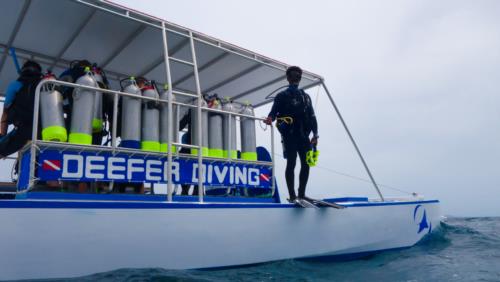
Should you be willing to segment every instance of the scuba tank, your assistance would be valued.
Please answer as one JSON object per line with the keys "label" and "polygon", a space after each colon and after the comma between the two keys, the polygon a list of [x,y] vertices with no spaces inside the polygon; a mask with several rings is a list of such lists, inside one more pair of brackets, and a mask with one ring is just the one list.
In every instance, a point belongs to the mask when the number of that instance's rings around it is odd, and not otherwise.
{"label": "scuba tank", "polygon": [[[208,114],[208,133],[209,155],[210,157],[221,158],[224,156],[223,151],[223,117],[220,113],[210,112]],[[221,110],[222,108],[221,103],[219,99],[215,98],[215,99],[210,107],[214,109]]]}
{"label": "scuba tank", "polygon": [[[202,109],[201,122],[202,132],[201,141],[202,156],[209,156],[208,141],[208,113]],[[198,108],[190,108],[191,118],[190,125],[191,141],[192,145],[199,145],[199,139],[197,127],[198,121]],[[191,154],[195,155],[199,154],[197,149],[191,149]],[[207,107],[206,100],[202,99],[201,107]],[[194,105],[197,105],[197,101],[196,98],[193,102]]]}
{"label": "scuba tank", "polygon": [[[160,113],[160,152],[168,152],[168,103],[162,103]],[[177,105],[172,104],[172,142],[178,142],[178,135],[179,129],[178,131],[177,110]],[[163,100],[168,100],[168,85],[166,84],[163,91],[159,97]],[[176,153],[176,148],[173,144],[170,152]],[[174,95],[172,95],[172,101],[175,101]]]}
{"label": "scuba tank", "polygon": [[[97,91],[95,96],[94,103],[93,112],[92,129],[94,133],[97,133],[102,132],[103,128],[103,93],[99,91]],[[104,84],[104,80],[100,69],[95,66],[92,69],[94,77],[97,83],[100,88],[103,88]]]}
{"label": "scuba tank", "polygon": [[[237,159],[236,136],[236,118],[233,114],[229,120],[229,115],[225,114],[223,121],[223,157],[226,158],[228,157],[229,148],[230,146],[230,155],[231,159]],[[235,113],[236,112],[235,107],[228,97],[226,97],[225,101],[222,106],[222,110]],[[229,137],[229,131],[231,132]]]}
{"label": "scuba tank", "polygon": [[[47,141],[67,142],[67,131],[65,127],[63,107],[63,98],[56,85],[46,84],[42,88],[40,94],[41,125],[42,127],[42,140]],[[55,80],[55,76],[49,72],[42,78],[46,80]]]}
{"label": "scuba tank", "polygon": [[[160,152],[160,105],[155,101],[151,101],[143,100],[142,105],[142,114],[141,149],[147,151],[151,151]],[[144,97],[155,98],[159,98],[159,94],[155,86],[154,80],[146,84],[142,89],[142,94]]]}
{"label": "scuba tank", "polygon": [[[80,88],[75,88],[72,93],[73,99],[71,126],[69,137],[69,143],[91,145],[92,143],[92,129],[93,111],[95,95],[96,91]],[[97,83],[92,74],[89,67],[85,67],[85,74],[79,77],[75,83],[78,84],[87,86],[98,87]]]}
{"label": "scuba tank", "polygon": [[[141,99],[137,98],[123,96],[122,101],[121,114],[121,140],[120,147],[139,149],[141,148]],[[133,94],[139,97],[142,95],[141,90],[137,85],[133,76],[124,80],[120,81],[121,85],[123,81],[127,81],[128,83],[125,87],[122,86],[122,92]]]}
{"label": "scuba tank", "polygon": [[[253,161],[257,161],[256,144],[256,137],[255,120],[250,118],[240,117],[240,123],[241,145],[241,159]],[[254,116],[254,110],[252,106],[248,102],[243,108],[240,113],[245,115]]]}

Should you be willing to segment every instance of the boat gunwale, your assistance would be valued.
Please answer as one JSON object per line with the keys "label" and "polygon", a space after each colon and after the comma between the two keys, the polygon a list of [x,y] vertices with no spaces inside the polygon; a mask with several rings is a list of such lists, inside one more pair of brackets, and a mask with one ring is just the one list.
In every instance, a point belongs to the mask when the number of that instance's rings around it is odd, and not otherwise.
{"label": "boat gunwale", "polygon": [[[182,201],[166,202],[168,201],[146,200],[135,201],[127,200],[101,200],[52,198],[42,199],[32,199],[28,198],[22,199],[21,198],[0,200],[0,208],[19,208],[68,209],[192,209],[235,208],[301,208],[294,204],[273,202],[257,202],[253,201],[243,202],[232,201],[229,197],[224,201],[220,201],[221,197],[217,197],[219,201],[192,202]],[[370,201],[362,202],[350,201],[344,202],[336,201],[347,208],[358,207],[395,206],[407,205],[430,204],[439,204],[440,200],[419,200],[409,199],[406,201],[387,201],[383,202],[377,201]],[[326,199],[330,202],[334,202],[335,199]],[[260,198],[247,198],[253,200]]]}

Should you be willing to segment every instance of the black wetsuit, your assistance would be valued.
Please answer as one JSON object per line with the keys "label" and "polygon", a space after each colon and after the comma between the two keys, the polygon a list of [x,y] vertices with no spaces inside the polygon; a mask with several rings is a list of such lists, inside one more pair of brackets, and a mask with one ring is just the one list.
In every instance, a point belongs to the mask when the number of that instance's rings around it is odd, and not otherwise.
{"label": "black wetsuit", "polygon": [[9,105],[5,105],[4,111],[7,111],[7,123],[14,125],[14,129],[4,136],[0,136],[0,157],[6,157],[20,150],[32,137],[34,102],[35,90],[41,79],[40,74],[22,75],[16,80],[22,85],[20,89],[16,91],[14,100]]}
{"label": "black wetsuit", "polygon": [[317,137],[318,131],[317,122],[310,96],[300,89],[295,85],[290,85],[286,90],[279,93],[275,98],[271,111],[268,116],[274,120],[277,119],[277,127],[282,136],[282,141],[284,149],[284,156],[287,160],[285,176],[290,197],[293,200],[296,196],[294,188],[294,171],[296,164],[297,154],[301,162],[301,168],[299,176],[299,182],[298,197],[305,197],[305,191],[309,175],[309,167],[306,161],[306,154],[311,148],[309,136],[311,132]]}
{"label": "black wetsuit", "polygon": [[[191,118],[191,112],[189,109],[187,112],[182,118],[179,123],[179,130],[182,130],[187,127],[187,132],[183,135],[182,142],[182,143],[187,144],[191,144],[191,132],[190,128]],[[181,195],[189,195],[189,191],[191,186],[190,184],[182,184],[181,187]],[[184,147],[180,149],[179,153],[185,154],[189,154],[191,150],[188,147]],[[198,186],[196,185],[195,184],[192,195],[198,195]]]}

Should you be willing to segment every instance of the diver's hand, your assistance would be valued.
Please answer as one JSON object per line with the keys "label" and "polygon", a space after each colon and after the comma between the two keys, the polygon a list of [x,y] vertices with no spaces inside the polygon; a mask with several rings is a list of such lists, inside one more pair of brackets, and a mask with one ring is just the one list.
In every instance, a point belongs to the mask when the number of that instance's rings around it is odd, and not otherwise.
{"label": "diver's hand", "polygon": [[318,143],[318,138],[320,137],[317,136],[313,136],[315,137],[312,137],[310,142],[311,142],[312,145],[317,145]]}
{"label": "diver's hand", "polygon": [[272,124],[272,118],[271,117],[267,117],[264,121],[265,124],[270,125]]}

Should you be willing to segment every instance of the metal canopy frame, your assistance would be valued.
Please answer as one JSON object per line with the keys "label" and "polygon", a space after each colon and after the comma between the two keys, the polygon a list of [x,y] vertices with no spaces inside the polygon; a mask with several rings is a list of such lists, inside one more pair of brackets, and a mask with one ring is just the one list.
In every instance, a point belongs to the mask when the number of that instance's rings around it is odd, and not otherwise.
{"label": "metal canopy frame", "polygon": [[129,42],[133,41],[137,36],[145,30],[146,26],[142,25],[135,30],[125,39],[124,40],[117,49],[112,52],[112,54],[101,63],[101,67],[104,68],[120,53],[127,47]]}
{"label": "metal canopy frame", "polygon": [[[16,46],[17,40],[26,15],[35,2],[44,0],[24,0],[11,33],[6,41],[0,36],[0,46],[2,54],[0,65],[0,74],[4,76],[9,48],[13,47],[20,53],[19,57],[39,59],[44,67],[64,69],[72,58],[67,54],[75,44],[92,22],[107,16],[117,17],[123,21],[136,23],[132,29],[121,34],[121,40],[108,41],[113,46],[108,53],[101,54],[102,59],[98,62],[112,79],[116,81],[134,74],[143,76],[148,75],[154,76],[160,66],[164,65],[164,74],[160,76],[161,82],[168,83],[168,109],[171,116],[173,94],[198,99],[198,116],[201,117],[201,111],[206,109],[201,107],[202,94],[213,91],[226,91],[223,95],[238,101],[244,98],[252,103],[257,108],[273,101],[264,99],[265,94],[285,84],[285,72],[289,65],[204,34],[137,11],[106,0],[75,0],[63,2],[55,1],[43,1],[45,6],[77,5],[88,11],[85,17],[75,25],[74,30],[57,50],[57,54],[50,54],[39,49],[36,44],[28,46]],[[156,30],[161,37],[161,54],[144,66],[132,72],[124,68],[113,69],[111,65],[147,31]],[[321,76],[305,70],[303,74],[303,88],[309,88],[322,85],[333,107],[341,121],[371,180],[381,199],[384,199],[362,155]],[[230,66],[234,66],[234,61],[240,67],[216,80],[209,75],[218,71],[225,71]],[[168,132],[168,158],[171,162],[172,132]],[[198,149],[199,175],[202,175],[202,152]],[[199,177],[199,199],[203,202],[202,177]],[[172,201],[172,184],[168,181],[168,200]],[[198,119],[196,129],[201,137],[201,119]],[[36,141],[33,137],[32,152],[36,154]],[[116,108],[118,96],[124,93],[114,91]],[[12,78],[0,82],[0,88]],[[274,136],[272,132],[272,152],[274,152]],[[14,0],[3,6],[14,5]],[[3,20],[0,13],[0,26]],[[180,67],[189,68],[187,72]],[[181,70],[180,77],[173,78],[178,75]],[[189,83],[193,78],[194,84]],[[173,130],[171,125],[169,131]],[[169,50],[170,45],[174,46]]]}
{"label": "metal canopy frame", "polygon": [[[8,50],[12,45],[18,51],[20,59],[32,56],[36,59],[44,59],[50,62],[42,62],[43,67],[57,71],[65,68],[69,62],[75,59],[80,59],[77,54],[72,53],[75,45],[81,43],[81,37],[85,35],[104,14],[127,21],[136,23],[134,28],[126,28],[115,33],[124,34],[109,48],[105,46],[101,49],[108,49],[97,62],[116,83],[120,79],[129,76],[147,76],[158,69],[164,62],[163,54],[157,54],[156,60],[152,60],[140,69],[130,70],[126,68],[117,70],[110,67],[124,50],[128,49],[131,44],[147,29],[153,29],[158,31],[158,37],[165,28],[168,37],[176,36],[176,40],[169,42],[171,46],[169,59],[176,62],[190,67],[191,71],[179,77],[172,78],[173,88],[196,95],[192,61],[176,56],[180,51],[189,53],[187,48],[192,38],[197,48],[219,50],[215,53],[199,51],[200,59],[198,63],[202,93],[214,91],[225,97],[235,97],[235,93],[240,93],[263,84],[276,88],[287,83],[285,79],[276,80],[275,86],[266,84],[266,77],[276,77],[270,71],[284,74],[285,70],[289,65],[204,34],[122,6],[113,2],[100,0],[75,0],[64,2],[64,5],[80,5],[82,16],[67,24],[73,28],[71,34],[65,34],[57,44],[56,52],[50,54],[38,48],[36,44],[24,45],[16,44],[16,36],[23,23],[24,15],[36,8],[32,3],[37,3],[44,0],[24,0],[16,26],[7,43],[0,36],[0,44],[7,46],[2,52],[2,61],[0,61],[0,73],[11,77],[0,82],[0,89],[6,86],[7,81],[15,79],[3,66],[7,60]],[[219,78],[209,76],[210,74],[217,73],[219,69],[231,64],[237,58],[243,59],[240,69]],[[252,77],[253,87],[244,86],[231,82],[238,78],[242,81],[247,80],[246,74],[252,73],[254,67],[262,70],[262,75],[256,79]],[[260,86],[255,93],[247,93],[251,96],[244,99],[250,99],[253,104],[259,104],[264,95],[258,91],[273,91]],[[303,71],[304,84],[319,81],[322,77],[311,72]],[[49,6],[56,10],[61,2],[49,0],[44,2],[44,6]],[[224,88],[225,93],[220,93],[218,88]],[[167,82],[163,74],[164,79],[158,82],[163,83]],[[6,10],[13,5],[4,5]],[[226,90],[227,84],[231,84],[231,88]],[[58,19],[51,19],[55,24]],[[175,74],[176,65],[172,70]],[[187,82],[191,87],[185,87]],[[93,57],[87,60],[94,61]]]}
{"label": "metal canopy frame", "polygon": [[244,76],[249,73],[254,71],[263,66],[260,64],[254,64],[254,65],[246,69],[242,70],[242,71],[231,76],[226,79],[215,84],[205,89],[204,92],[209,92],[219,88],[231,82]]}
{"label": "metal canopy frame", "polygon": [[[165,62],[165,59],[163,55],[162,55],[150,65],[139,73],[139,76],[143,76],[150,72]],[[185,40],[179,43],[174,47],[171,55],[173,56],[189,43],[189,39],[187,37]]]}
{"label": "metal canopy frame", "polygon": [[23,5],[21,11],[13,29],[8,40],[8,41],[5,46],[5,50],[2,56],[0,63],[0,74],[3,67],[4,66],[8,53],[9,49],[11,48],[14,41],[22,24],[27,13],[29,7],[31,3],[31,0],[26,0]]}
{"label": "metal canopy frame", "polygon": [[[230,54],[228,53],[222,53],[222,54],[214,58],[202,66],[201,65],[198,69],[198,72],[200,72],[204,70],[223,59]],[[173,82],[173,85],[177,85],[182,83],[194,77],[194,70],[193,72]]]}
{"label": "metal canopy frame", "polygon": [[49,69],[53,69],[56,64],[60,61],[63,55],[68,49],[78,36],[81,32],[86,26],[87,24],[95,14],[98,10],[91,10],[88,15],[81,23],[76,29],[72,36],[67,41],[59,52],[57,56],[55,57],[54,61],[50,67],[49,68]]}

